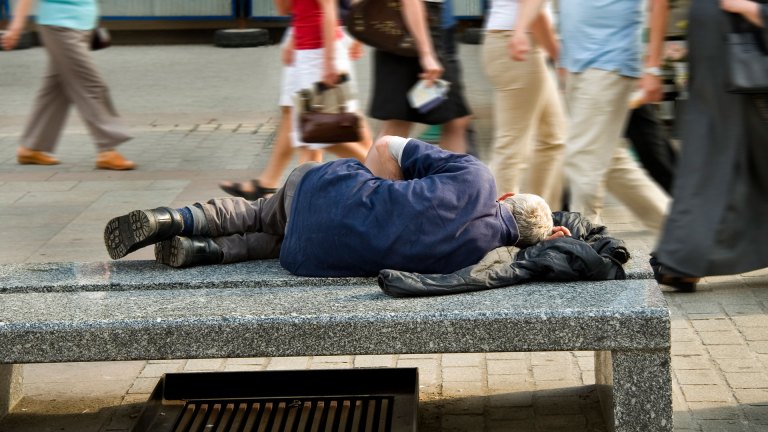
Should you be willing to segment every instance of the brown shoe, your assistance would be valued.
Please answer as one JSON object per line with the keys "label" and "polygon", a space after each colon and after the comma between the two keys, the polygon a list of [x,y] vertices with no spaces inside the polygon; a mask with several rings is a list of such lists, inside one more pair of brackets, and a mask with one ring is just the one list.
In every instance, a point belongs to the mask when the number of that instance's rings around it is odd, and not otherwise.
{"label": "brown shoe", "polygon": [[96,162],[96,166],[98,169],[115,170],[131,170],[137,168],[135,163],[124,158],[121,154],[114,150],[99,152]]}
{"label": "brown shoe", "polygon": [[44,152],[32,150],[24,147],[19,147],[17,151],[17,162],[22,165],[30,164],[37,165],[55,165],[61,163],[58,159]]}

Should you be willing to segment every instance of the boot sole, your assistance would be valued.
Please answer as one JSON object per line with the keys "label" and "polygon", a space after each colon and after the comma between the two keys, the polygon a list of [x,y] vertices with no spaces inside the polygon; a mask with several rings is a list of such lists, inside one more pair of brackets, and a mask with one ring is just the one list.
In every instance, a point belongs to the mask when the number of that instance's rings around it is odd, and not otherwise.
{"label": "boot sole", "polygon": [[184,252],[183,239],[180,237],[174,237],[173,239],[164,241],[156,244],[155,247],[155,252],[156,262],[177,268],[180,268],[185,266],[186,257]]}
{"label": "boot sole", "polygon": [[104,233],[104,242],[109,254],[112,259],[119,259],[136,250],[153,243],[154,236],[157,232],[157,224],[155,218],[150,216],[147,212],[140,210],[135,210],[126,215],[111,219],[106,225]]}

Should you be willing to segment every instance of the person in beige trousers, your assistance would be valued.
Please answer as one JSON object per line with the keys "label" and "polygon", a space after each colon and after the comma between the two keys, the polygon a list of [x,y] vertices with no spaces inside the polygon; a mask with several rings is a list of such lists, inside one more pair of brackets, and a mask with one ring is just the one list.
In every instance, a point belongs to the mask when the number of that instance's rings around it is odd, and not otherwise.
{"label": "person in beige trousers", "polygon": [[[38,32],[49,57],[49,65],[21,139],[21,144],[17,152],[17,161],[21,164],[54,165],[60,161],[48,153],[55,151],[72,104],[77,108],[98,149],[96,167],[100,169],[121,170],[135,169],[136,164],[126,159],[114,148],[131,138],[113,106],[106,83],[98,71],[90,53],[91,36],[98,16],[96,0],[40,0],[37,12]],[[2,40],[3,49],[9,50],[15,48],[34,0],[20,0],[15,9],[13,18]]]}
{"label": "person in beige trousers", "polygon": [[519,62],[512,60],[509,48],[509,41],[512,35],[520,0],[493,0],[488,17],[482,54],[485,71],[494,89],[494,139],[491,168],[496,180],[498,190],[519,192],[523,184],[527,186],[526,191],[543,197],[554,211],[560,207],[562,189],[561,185],[563,153],[565,149],[566,121],[563,105],[552,70],[548,65],[548,57],[554,62],[558,57],[559,45],[547,13],[541,12],[533,25],[535,45],[526,61]]}
{"label": "person in beige trousers", "polygon": [[[635,89],[643,91],[638,103],[648,103],[660,100],[662,95],[660,62],[668,9],[667,0],[648,0],[648,40],[647,48],[642,45],[643,23],[643,9],[637,0],[614,0],[607,2],[596,0],[559,2],[559,21],[563,48],[559,65],[567,70],[566,99],[570,121],[564,166],[571,193],[571,210],[581,213],[595,223],[599,224],[606,190],[613,194],[649,229],[657,234],[664,222],[670,198],[631,157],[622,136],[629,109],[630,97]],[[544,0],[520,0],[520,8],[514,34],[509,43],[514,60],[524,60],[533,52],[527,32],[539,14]]]}

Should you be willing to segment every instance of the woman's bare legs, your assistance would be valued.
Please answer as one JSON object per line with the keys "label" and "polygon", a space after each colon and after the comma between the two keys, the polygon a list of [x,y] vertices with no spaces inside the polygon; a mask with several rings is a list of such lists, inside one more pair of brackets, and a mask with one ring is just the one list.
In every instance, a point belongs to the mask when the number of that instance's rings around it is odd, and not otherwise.
{"label": "woman's bare legs", "polygon": [[466,153],[467,148],[466,139],[466,130],[471,120],[471,116],[462,117],[453,119],[442,125],[442,131],[439,146],[445,150],[457,153]]}
{"label": "woman's bare legs", "polygon": [[[275,189],[280,186],[280,181],[286,168],[290,162],[293,155],[293,149],[290,136],[292,128],[292,117],[291,113],[292,107],[288,106],[281,106],[281,119],[274,147],[267,165],[261,173],[256,177],[255,181],[261,188],[270,189]],[[251,195],[256,194],[254,182],[250,181],[239,183],[225,181],[220,183],[220,187],[229,193],[238,192],[243,192],[237,196]],[[299,158],[300,163],[314,161],[321,162],[323,157],[322,150],[311,150],[306,148],[301,150]]]}

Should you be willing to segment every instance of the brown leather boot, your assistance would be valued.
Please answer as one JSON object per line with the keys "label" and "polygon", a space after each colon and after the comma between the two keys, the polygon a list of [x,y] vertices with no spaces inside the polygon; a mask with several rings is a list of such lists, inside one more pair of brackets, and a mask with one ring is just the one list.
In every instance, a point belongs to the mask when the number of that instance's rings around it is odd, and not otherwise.
{"label": "brown leather boot", "polygon": [[22,165],[30,164],[37,165],[55,165],[61,163],[58,159],[44,152],[33,150],[23,147],[19,147],[17,151],[17,162]]}
{"label": "brown leather boot", "polygon": [[100,152],[97,157],[96,166],[98,169],[115,170],[132,170],[136,168],[136,164],[133,162],[126,159],[118,152],[114,150],[110,150],[108,151]]}

